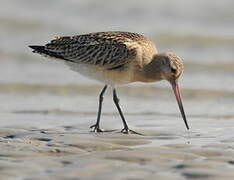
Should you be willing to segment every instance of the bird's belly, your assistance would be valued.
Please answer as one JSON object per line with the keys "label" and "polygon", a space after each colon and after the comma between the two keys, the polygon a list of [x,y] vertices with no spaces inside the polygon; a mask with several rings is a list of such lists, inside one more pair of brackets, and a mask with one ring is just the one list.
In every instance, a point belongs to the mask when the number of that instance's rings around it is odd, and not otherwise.
{"label": "bird's belly", "polygon": [[107,70],[103,68],[92,65],[78,64],[70,63],[66,63],[70,68],[70,69],[83,75],[87,77],[101,82],[110,85],[117,85],[130,83],[132,78],[130,77],[132,77],[131,73],[123,70]]}

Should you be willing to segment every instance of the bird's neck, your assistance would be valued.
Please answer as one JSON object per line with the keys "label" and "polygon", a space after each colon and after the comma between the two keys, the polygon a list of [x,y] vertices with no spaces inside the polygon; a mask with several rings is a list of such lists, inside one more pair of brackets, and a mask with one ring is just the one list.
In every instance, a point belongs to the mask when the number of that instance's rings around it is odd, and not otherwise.
{"label": "bird's neck", "polygon": [[137,74],[139,74],[138,81],[145,82],[152,82],[159,81],[163,79],[162,75],[161,66],[159,62],[155,61],[151,61],[150,63],[145,65],[141,68],[139,73]]}

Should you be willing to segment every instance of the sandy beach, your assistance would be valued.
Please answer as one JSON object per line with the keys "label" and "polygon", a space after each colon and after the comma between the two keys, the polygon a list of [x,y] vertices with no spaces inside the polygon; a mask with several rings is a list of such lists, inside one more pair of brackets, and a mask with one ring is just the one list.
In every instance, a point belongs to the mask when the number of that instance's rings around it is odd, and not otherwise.
{"label": "sandy beach", "polygon": [[[15,127],[1,128],[0,133],[3,134],[0,139],[1,145],[1,170],[0,179],[60,179],[62,180],[73,179],[166,179],[234,179],[234,174],[233,168],[234,164],[234,139],[225,133],[225,130],[208,131],[197,126],[200,132],[180,133],[175,129],[167,128],[171,131],[165,131],[165,128],[153,128],[158,130],[156,131],[138,129],[146,136],[130,135],[123,135],[118,132],[106,133],[96,135],[84,130],[80,125],[73,125],[54,128],[40,129],[29,127]],[[229,128],[230,123],[226,123],[225,127],[229,132],[233,132],[233,128]],[[221,133],[223,137],[217,138]]]}
{"label": "sandy beach", "polygon": [[[8,101],[12,109],[18,109],[10,112],[6,110],[2,113],[0,133],[0,158],[1,162],[0,179],[59,179],[63,180],[82,179],[169,179],[234,179],[234,137],[232,133],[234,129],[233,122],[233,115],[225,116],[200,114],[189,115],[189,122],[192,130],[187,131],[177,110],[174,105],[167,96],[171,92],[164,89],[149,87],[122,88],[120,92],[124,103],[128,99],[132,99],[128,104],[126,115],[131,128],[144,135],[127,135],[120,133],[122,125],[117,113],[112,113],[113,109],[110,108],[111,98],[107,96],[102,121],[102,127],[107,130],[115,130],[111,132],[107,132],[99,134],[91,133],[88,128],[96,119],[95,107],[90,110],[92,99],[95,99],[95,87],[90,91],[83,87],[78,89],[77,94],[73,91],[76,87],[53,87],[35,88],[29,86],[19,87],[17,96],[12,88],[8,86],[8,93],[2,92],[9,99],[13,96],[12,102]],[[194,112],[195,103],[206,101],[203,105],[203,109],[210,109],[209,105],[216,96],[221,101],[225,99],[224,95],[217,96],[217,92],[209,92],[209,97],[205,91],[194,91],[184,90],[184,96],[188,112]],[[32,93],[23,99],[30,106],[30,102],[38,98],[43,105],[44,98],[48,102],[46,107],[39,110],[34,110],[27,107],[23,108],[17,107],[16,102],[23,96],[29,94],[28,90]],[[83,110],[77,111],[61,109],[58,105],[59,101],[70,103],[74,103],[74,96],[78,105],[80,100],[87,103],[82,104]],[[148,96],[144,98],[148,105],[146,111],[143,104],[139,104],[139,112],[135,111],[135,101],[140,100],[135,97],[142,91],[148,91]],[[153,105],[158,103],[151,97],[159,95],[158,99],[166,104],[171,104],[167,113],[158,107],[156,112]],[[68,104],[65,108],[72,108],[72,104]],[[201,100],[206,96],[206,100]],[[53,97],[50,96],[53,91]]]}
{"label": "sandy beach", "polygon": [[[101,1],[91,0],[75,1],[53,0],[47,1],[15,0],[1,2],[0,11],[0,122],[0,180],[140,180],[144,179],[171,180],[185,180],[189,179],[208,180],[234,180],[234,69],[233,2],[228,0],[221,1],[207,0],[187,1],[183,0],[177,1],[162,0],[157,2],[153,0],[146,1]],[[72,71],[62,63],[43,58],[32,53],[27,45],[34,44],[43,44],[55,36],[80,34],[86,32],[103,31],[118,30],[142,33],[151,38],[156,44],[160,52],[171,51],[184,58],[185,70],[180,82],[184,106],[190,128],[189,132],[185,127],[170,85],[165,81],[150,84],[136,83],[122,87],[118,87],[120,102],[130,128],[144,135],[125,134],[119,133],[123,127],[121,120],[113,103],[110,90],[108,90],[104,100],[101,128],[111,131],[98,134],[92,133],[89,128],[96,120],[98,104],[98,96],[103,85],[86,78]]]}

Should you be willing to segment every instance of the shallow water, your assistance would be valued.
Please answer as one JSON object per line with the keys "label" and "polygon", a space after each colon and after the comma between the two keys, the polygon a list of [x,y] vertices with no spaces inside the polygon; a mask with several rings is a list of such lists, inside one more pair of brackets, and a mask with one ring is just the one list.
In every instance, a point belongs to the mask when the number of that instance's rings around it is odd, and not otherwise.
{"label": "shallow water", "polygon": [[[94,179],[156,179],[227,179],[233,179],[234,158],[234,111],[234,58],[233,49],[234,45],[233,24],[234,13],[233,8],[234,2],[230,0],[219,1],[213,0],[187,1],[183,0],[175,1],[161,0],[157,2],[153,0],[145,1],[106,1],[102,0],[74,1],[53,0],[49,1],[19,0],[2,0],[0,8],[0,103],[0,175],[0,179]],[[183,57],[185,64],[185,72],[180,81],[183,97],[183,101],[189,124],[191,129],[187,132],[180,114],[172,90],[167,82],[162,82],[149,84],[135,83],[118,89],[121,104],[130,127],[145,136],[120,134],[122,123],[113,104],[110,91],[108,91],[104,103],[101,125],[103,129],[115,131],[96,135],[89,132],[89,126],[95,122],[97,109],[98,95],[102,85],[71,71],[63,64],[57,61],[51,61],[31,53],[27,45],[32,44],[43,44],[56,35],[71,35],[87,32],[102,31],[119,30],[139,32],[149,36],[157,45],[159,51],[172,51]]]}

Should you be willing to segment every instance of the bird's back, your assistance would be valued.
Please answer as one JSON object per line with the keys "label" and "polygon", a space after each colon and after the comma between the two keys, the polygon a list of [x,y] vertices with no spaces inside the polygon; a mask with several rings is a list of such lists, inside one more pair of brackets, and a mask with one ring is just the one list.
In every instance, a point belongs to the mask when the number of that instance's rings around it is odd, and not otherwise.
{"label": "bird's back", "polygon": [[124,66],[137,57],[149,60],[156,51],[156,49],[154,45],[149,39],[142,35],[135,33],[114,31],[112,32],[105,32],[91,33],[82,35],[72,36],[57,37],[50,42],[44,46],[30,46],[35,52],[51,57],[65,60],[70,62],[86,64],[95,65],[109,69],[113,69]]}
{"label": "bird's back", "polygon": [[76,71],[80,73],[93,79],[99,80],[109,84],[123,84],[131,82],[136,81],[135,77],[135,71],[144,65],[149,63],[152,59],[153,55],[157,53],[156,47],[149,39],[142,35],[135,33],[115,31],[110,32],[104,32],[92,33],[74,36],[68,36],[58,37],[52,40],[44,46],[30,46],[35,52],[45,56],[55,58],[66,61],[72,70]]}

